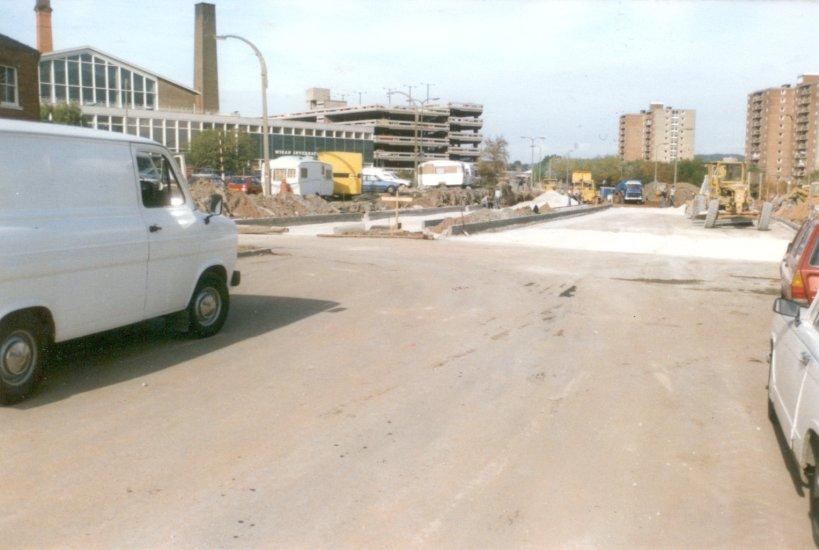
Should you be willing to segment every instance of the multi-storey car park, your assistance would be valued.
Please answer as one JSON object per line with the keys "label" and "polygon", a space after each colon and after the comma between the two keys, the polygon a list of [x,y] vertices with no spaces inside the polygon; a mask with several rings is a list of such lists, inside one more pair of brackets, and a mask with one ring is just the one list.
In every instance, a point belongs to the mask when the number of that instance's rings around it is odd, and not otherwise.
{"label": "multi-storey car park", "polygon": [[[470,103],[455,103],[428,105],[421,107],[379,104],[348,106],[341,101],[329,100],[329,89],[311,89],[307,91],[308,111],[281,115],[275,118],[283,120],[351,125],[364,125],[372,128],[373,156],[375,165],[396,169],[412,169],[416,162],[443,159],[476,162],[480,154],[481,132],[483,122],[480,117],[483,111],[482,105]],[[330,102],[334,107],[322,107]],[[317,96],[322,96],[322,100],[316,101]]]}

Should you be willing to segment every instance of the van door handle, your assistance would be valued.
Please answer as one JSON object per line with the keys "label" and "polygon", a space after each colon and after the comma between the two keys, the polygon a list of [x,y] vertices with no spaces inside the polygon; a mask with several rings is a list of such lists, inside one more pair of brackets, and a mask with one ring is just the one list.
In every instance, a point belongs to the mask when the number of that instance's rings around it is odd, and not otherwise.
{"label": "van door handle", "polygon": [[806,367],[810,361],[810,356],[811,355],[806,352],[801,352],[800,357],[800,363],[802,367]]}
{"label": "van door handle", "polygon": [[153,233],[160,231],[162,228],[162,227],[156,224],[151,224],[153,225],[149,226],[149,230],[152,234]]}

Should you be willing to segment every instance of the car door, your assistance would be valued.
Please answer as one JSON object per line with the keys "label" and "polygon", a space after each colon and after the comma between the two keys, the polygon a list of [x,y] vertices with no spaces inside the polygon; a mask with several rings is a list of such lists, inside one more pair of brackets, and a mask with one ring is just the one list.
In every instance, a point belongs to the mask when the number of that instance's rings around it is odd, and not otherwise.
{"label": "car door", "polygon": [[774,344],[770,382],[772,399],[784,433],[791,441],[796,413],[807,370],[811,365],[816,365],[815,353],[819,351],[819,337],[814,321],[808,317],[807,310],[802,309],[801,321],[792,318],[780,317],[784,327]]}
{"label": "car door", "polygon": [[160,147],[133,145],[133,152],[138,171],[141,191],[141,211],[148,238],[148,265],[145,309],[148,316],[160,315],[182,310],[186,307],[197,273],[203,223],[195,213],[191,199],[185,191],[166,151]]}

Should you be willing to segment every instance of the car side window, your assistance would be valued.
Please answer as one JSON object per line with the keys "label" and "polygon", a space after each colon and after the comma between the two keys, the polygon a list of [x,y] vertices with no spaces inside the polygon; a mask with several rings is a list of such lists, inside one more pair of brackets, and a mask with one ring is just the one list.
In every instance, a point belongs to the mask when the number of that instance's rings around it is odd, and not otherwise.
{"label": "car side window", "polygon": [[146,208],[158,208],[184,205],[185,198],[180,185],[175,176],[167,158],[158,153],[152,153],[140,152],[137,157],[137,162],[141,192],[143,204]]}

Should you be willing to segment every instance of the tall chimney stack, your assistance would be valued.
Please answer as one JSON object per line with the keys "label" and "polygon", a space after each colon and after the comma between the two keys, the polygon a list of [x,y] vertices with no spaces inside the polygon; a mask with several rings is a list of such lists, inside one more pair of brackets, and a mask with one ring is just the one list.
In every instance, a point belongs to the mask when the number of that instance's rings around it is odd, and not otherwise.
{"label": "tall chimney stack", "polygon": [[204,112],[211,112],[215,113],[219,111],[219,100],[217,54],[216,49],[216,24],[215,5],[203,2],[195,4],[194,87],[201,94],[198,99],[198,109]]}
{"label": "tall chimney stack", "polygon": [[52,27],[51,18],[52,9],[50,5],[50,0],[37,0],[34,9],[36,13],[36,44],[37,48],[42,55],[53,51]]}

